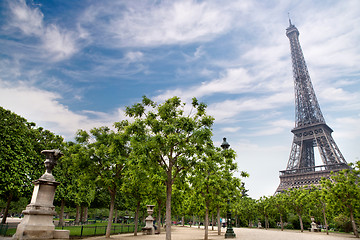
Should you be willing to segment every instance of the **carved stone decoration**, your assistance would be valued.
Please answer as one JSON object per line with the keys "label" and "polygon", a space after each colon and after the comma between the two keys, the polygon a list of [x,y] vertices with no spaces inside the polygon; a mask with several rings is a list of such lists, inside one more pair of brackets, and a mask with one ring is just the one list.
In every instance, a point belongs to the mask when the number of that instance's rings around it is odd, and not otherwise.
{"label": "carved stone decoration", "polygon": [[56,187],[60,184],[57,182],[52,174],[52,170],[56,164],[56,162],[63,154],[58,150],[45,150],[41,152],[47,157],[44,163],[47,171],[37,180],[33,181],[34,188],[30,204],[26,208],[23,212],[24,217],[19,225],[18,224],[17,230],[12,239],[69,239],[69,230],[55,230],[55,226],[53,223],[53,217],[56,213],[53,203]]}
{"label": "carved stone decoration", "polygon": [[311,228],[310,231],[313,232],[317,232],[318,231],[317,224],[313,221],[315,221],[314,217],[311,217],[311,222],[312,220],[311,224]]}
{"label": "carved stone decoration", "polygon": [[53,168],[56,166],[57,162],[57,161],[63,154],[57,149],[53,149],[55,150],[42,150],[44,151],[40,152],[46,156],[46,160],[44,162],[44,166],[45,164],[46,172],[39,178],[41,179],[51,181],[55,181],[55,179],[52,173]]}
{"label": "carved stone decoration", "polygon": [[147,213],[150,214],[146,217],[145,221],[146,223],[145,227],[142,228],[144,234],[149,235],[153,235],[155,231],[154,232],[154,228],[153,224],[154,218],[152,216],[154,210],[155,205],[147,205]]}

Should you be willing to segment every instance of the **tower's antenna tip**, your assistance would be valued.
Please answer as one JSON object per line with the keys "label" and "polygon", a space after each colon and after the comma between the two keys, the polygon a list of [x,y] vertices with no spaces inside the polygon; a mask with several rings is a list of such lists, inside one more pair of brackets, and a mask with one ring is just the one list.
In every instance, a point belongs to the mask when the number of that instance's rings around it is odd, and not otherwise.
{"label": "tower's antenna tip", "polygon": [[291,20],[290,17],[290,13],[288,11],[288,17],[290,26],[292,26]]}

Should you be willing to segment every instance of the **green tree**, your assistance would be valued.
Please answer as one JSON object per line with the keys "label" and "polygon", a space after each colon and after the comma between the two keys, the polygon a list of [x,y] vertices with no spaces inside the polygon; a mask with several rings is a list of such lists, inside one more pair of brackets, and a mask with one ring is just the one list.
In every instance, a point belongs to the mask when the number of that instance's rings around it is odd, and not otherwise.
{"label": "green tree", "polygon": [[282,232],[284,228],[284,217],[286,216],[287,210],[287,205],[286,198],[285,194],[281,193],[280,194],[276,194],[273,198],[273,204],[278,212],[280,220],[281,230]]}
{"label": "green tree", "polygon": [[[151,193],[149,194],[156,202],[157,203],[155,211],[157,210],[157,224],[158,224],[157,228],[157,232],[160,233],[161,231],[161,226],[162,220],[161,222],[162,216],[162,211],[164,207],[164,203],[166,202],[166,196],[165,177],[160,175],[152,168],[150,179],[151,179]],[[155,166],[151,166],[154,167],[158,167],[156,164]]]}
{"label": "green tree", "polygon": [[326,213],[326,205],[327,207],[326,200],[326,196],[325,189],[319,189],[318,187],[312,186],[311,186],[309,194],[309,210],[310,216],[312,216],[316,219],[323,219],[323,222],[326,229],[327,234],[329,234]]}
{"label": "green tree", "polygon": [[139,219],[139,213],[142,201],[150,194],[151,188],[151,184],[150,180],[149,173],[146,168],[146,167],[141,165],[141,161],[138,161],[138,156],[132,156],[129,160],[124,170],[122,189],[121,192],[127,196],[128,202],[130,202],[130,209],[135,209],[135,216],[134,220],[135,226],[134,235],[137,236],[137,231]]}
{"label": "green tree", "polygon": [[123,171],[129,158],[130,151],[129,142],[129,138],[125,130],[125,129],[128,124],[128,121],[116,122],[115,125],[117,132],[112,131],[107,127],[94,128],[90,130],[90,134],[82,130],[78,131],[77,142],[86,142],[89,153],[89,158],[85,159],[82,164],[88,173],[92,174],[96,182],[99,186],[108,189],[110,196],[110,206],[108,222],[106,233],[106,238],[109,238],[112,224],[116,194],[118,190],[120,182],[119,182],[123,175]]}
{"label": "green tree", "polygon": [[257,205],[259,213],[264,216],[265,222],[265,229],[268,229],[269,227],[269,216],[271,213],[272,206],[271,205],[271,201],[269,197],[263,196],[264,197],[259,197],[261,198],[257,201]]}
{"label": "green tree", "polygon": [[323,190],[326,195],[327,200],[329,204],[332,208],[336,208],[339,212],[343,212],[347,214],[350,218],[354,234],[359,239],[359,233],[358,233],[354,215],[359,210],[360,190],[359,181],[360,183],[360,161],[358,161],[353,169],[346,169],[338,172],[331,175],[330,179],[324,180],[323,179],[322,184]]}
{"label": "green tree", "polygon": [[132,133],[136,136],[137,144],[134,148],[140,154],[144,154],[148,156],[149,164],[158,164],[162,172],[166,177],[165,183],[166,187],[166,239],[171,240],[171,203],[172,187],[175,180],[178,176],[187,172],[196,163],[197,157],[202,151],[204,144],[210,141],[212,133],[211,129],[214,119],[205,114],[206,104],[200,103],[194,98],[192,102],[192,110],[188,116],[185,112],[185,104],[177,97],[170,98],[161,104],[157,104],[144,96],[142,102],[136,104],[131,107],[127,107],[125,114],[136,119],[132,124]]}
{"label": "green tree", "polygon": [[44,157],[40,154],[42,150],[46,149],[59,148],[63,140],[61,137],[54,134],[49,131],[42,128],[36,128],[35,123],[30,123],[24,118],[10,111],[0,107],[0,197],[6,200],[7,202],[2,223],[6,223],[6,218],[8,213],[11,201],[22,196],[29,196],[33,187],[32,182],[41,176],[44,171],[44,164],[43,166]]}
{"label": "green tree", "polygon": [[61,183],[56,189],[55,202],[60,202],[59,225],[63,227],[65,223],[64,219],[64,215],[65,203],[71,201],[74,197],[75,181],[75,177],[71,170],[73,166],[73,160],[71,157],[71,153],[78,145],[72,144],[74,143],[68,142],[63,150],[64,156],[60,158],[56,167],[53,171],[54,176],[56,176],[56,180]]}
{"label": "green tree", "polygon": [[309,191],[304,188],[295,188],[285,191],[288,203],[289,208],[295,212],[299,218],[301,231],[302,232],[304,231],[303,222],[302,216],[308,208],[307,209],[307,204],[309,200],[308,197],[308,192]]}
{"label": "green tree", "polygon": [[242,216],[242,217],[246,222],[248,227],[253,227],[253,221],[256,220],[257,213],[256,204],[256,200],[245,196],[246,197],[238,198],[234,205],[235,206],[235,210],[237,213],[237,215]]}
{"label": "green tree", "polygon": [[216,150],[213,146],[209,144],[200,158],[198,162],[194,167],[191,172],[190,181],[197,195],[200,195],[202,201],[205,208],[205,219],[204,224],[205,230],[204,239],[207,240],[208,238],[209,214],[210,207],[212,203],[216,189],[218,187],[218,178],[221,177],[218,173],[220,169],[222,161],[220,150],[216,151]]}

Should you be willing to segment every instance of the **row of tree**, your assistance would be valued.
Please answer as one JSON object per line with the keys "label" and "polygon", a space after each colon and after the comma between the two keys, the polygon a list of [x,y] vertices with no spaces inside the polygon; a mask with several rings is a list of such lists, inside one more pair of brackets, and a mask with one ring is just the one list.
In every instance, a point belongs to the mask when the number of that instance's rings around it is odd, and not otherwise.
{"label": "row of tree", "polygon": [[245,197],[237,200],[233,210],[241,221],[243,226],[251,226],[254,221],[262,221],[266,229],[270,226],[275,227],[279,224],[283,231],[285,225],[291,228],[298,228],[304,231],[304,225],[310,227],[311,217],[318,223],[326,229],[328,235],[329,225],[345,231],[352,231],[356,237],[359,237],[358,228],[360,221],[360,160],[355,164],[351,164],[352,168],[340,171],[341,172],[332,173],[330,179],[323,179],[320,185],[288,190],[283,193],[268,197],[262,197],[257,200]]}
{"label": "row of tree", "polygon": [[[95,128],[89,131],[79,130],[73,142],[64,142],[62,138],[31,123],[11,112],[1,108],[0,135],[0,159],[1,163],[0,194],[1,198],[6,200],[8,209],[11,201],[23,196],[30,198],[32,187],[31,182],[43,174],[43,157],[39,154],[42,149],[60,148],[65,155],[59,161],[53,172],[57,181],[61,182],[56,191],[56,202],[60,207],[60,224],[64,223],[64,206],[74,206],[77,210],[76,218],[80,219],[79,215],[87,216],[86,209],[109,206],[109,227],[114,219],[114,209],[134,211],[135,225],[139,222],[139,214],[146,204],[156,204],[156,213],[159,230],[164,207],[166,211],[166,239],[171,239],[171,224],[172,216],[182,216],[182,222],[194,222],[194,216],[204,218],[205,240],[208,236],[209,216],[216,216],[217,225],[221,226],[220,219],[228,209],[227,200],[231,201],[231,210],[235,215],[236,226],[252,226],[253,222],[263,221],[265,228],[275,227],[278,222],[282,229],[291,222],[295,225],[294,216],[298,218],[299,227],[303,232],[304,226],[303,222],[309,223],[310,216],[314,216],[317,222],[325,226],[343,217],[348,217],[355,235],[358,236],[356,222],[360,217],[359,161],[353,168],[336,173],[330,179],[322,181],[321,190],[314,187],[302,189],[295,189],[273,196],[261,198],[257,200],[247,197],[244,185],[239,178],[234,177],[237,167],[235,160],[235,152],[231,149],[224,149],[214,146],[212,139],[212,126],[214,119],[206,114],[206,106],[193,98],[191,106],[187,106],[176,97],[169,99],[162,104],[158,104],[143,96],[143,101],[125,109],[130,121],[125,120],[114,123],[114,128],[103,127]],[[247,173],[241,172],[240,177],[247,177]],[[110,231],[105,236],[110,237]]]}
{"label": "row of tree", "polygon": [[[161,211],[165,205],[166,239],[171,239],[172,209],[175,214],[184,216],[191,213],[203,211],[205,216],[205,240],[208,234],[209,210],[215,208],[219,217],[229,197],[235,199],[240,197],[244,189],[242,182],[233,175],[237,170],[234,150],[215,147],[212,140],[212,126],[214,119],[206,114],[206,105],[193,99],[191,106],[186,105],[177,97],[170,98],[160,105],[147,98],[143,97],[143,101],[125,109],[130,121],[124,120],[114,123],[114,128],[100,127],[92,129],[88,132],[83,130],[78,131],[74,142],[64,142],[62,138],[26,122],[26,120],[2,108],[3,127],[9,131],[2,131],[5,140],[1,142],[1,166],[4,167],[1,178],[1,196],[10,202],[13,197],[31,193],[31,182],[39,177],[43,170],[42,162],[44,158],[38,155],[42,149],[60,148],[64,154],[53,172],[57,181],[61,183],[57,189],[55,199],[61,205],[59,216],[62,225],[65,204],[75,204],[79,213],[82,206],[84,210],[91,206],[103,206],[106,199],[110,202],[107,233],[105,237],[110,237],[110,231],[113,218],[114,209],[130,208],[135,210],[135,223],[137,225],[140,207],[147,203],[156,203],[158,212],[158,223],[160,224]],[[247,176],[246,172],[242,174],[243,178]],[[14,123],[8,119],[14,119]]]}

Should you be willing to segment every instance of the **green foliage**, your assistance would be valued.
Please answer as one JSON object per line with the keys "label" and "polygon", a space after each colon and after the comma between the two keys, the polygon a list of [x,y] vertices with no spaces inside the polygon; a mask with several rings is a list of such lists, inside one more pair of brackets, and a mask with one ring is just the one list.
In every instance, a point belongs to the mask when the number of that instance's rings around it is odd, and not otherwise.
{"label": "green foliage", "polygon": [[108,225],[108,229],[105,236],[110,237],[110,229],[112,221],[116,195],[119,188],[127,162],[128,164],[130,153],[129,140],[129,136],[125,130],[128,121],[123,121],[115,124],[117,131],[115,132],[106,127],[92,128],[88,134],[86,131],[80,130],[78,132],[77,141],[83,145],[80,148],[79,154],[74,154],[75,163],[79,169],[86,173],[84,179],[86,180],[80,182],[80,186],[85,186],[84,187],[85,192],[81,192],[76,196],[80,196],[79,201],[84,198],[83,196],[89,196],[86,191],[86,185],[81,185],[81,183],[95,181],[98,187],[108,189],[110,196],[110,207]]}
{"label": "green foliage", "polygon": [[253,224],[257,222],[257,209],[256,200],[248,197],[241,197],[243,198],[238,198],[233,205],[235,210],[234,210],[236,215],[240,216],[240,222],[245,223],[247,224],[241,226],[246,227],[252,227],[252,223]]}
{"label": "green foliage", "polygon": [[360,161],[358,161],[353,168],[340,171],[332,175],[330,179],[324,180],[322,182],[323,191],[326,196],[326,200],[328,203],[330,210],[334,212],[346,214],[350,219],[351,224],[352,222],[352,228],[355,236],[359,237],[355,220],[359,214],[360,190],[359,182],[360,180]]}
{"label": "green foliage", "polygon": [[[7,204],[5,214],[6,215],[12,200],[18,200],[20,196],[30,197],[33,186],[32,182],[40,177],[44,172],[44,156],[41,155],[41,151],[47,149],[61,148],[63,140],[60,136],[56,136],[51,132],[42,128],[36,128],[35,123],[26,122],[27,120],[10,111],[0,107],[0,197],[6,200]],[[5,223],[6,217],[2,219]]]}
{"label": "green foliage", "polygon": [[127,115],[136,119],[128,128],[132,137],[131,145],[135,153],[145,162],[149,165],[154,165],[158,166],[159,175],[163,177],[167,190],[166,225],[167,239],[170,238],[171,218],[171,204],[172,186],[177,178],[184,174],[196,164],[198,158],[202,153],[206,144],[210,142],[212,133],[211,129],[214,119],[205,113],[206,105],[202,103],[199,104],[196,99],[193,100],[192,109],[189,114],[185,114],[185,103],[181,102],[180,98],[176,97],[168,99],[163,104],[158,104],[144,96],[142,102],[135,104],[131,107],[127,107],[126,112]]}
{"label": "green foliage", "polygon": [[346,232],[349,233],[352,229],[351,220],[350,222],[350,217],[345,215],[341,213],[342,214],[340,214],[334,218],[334,225],[337,230],[342,232]]}

